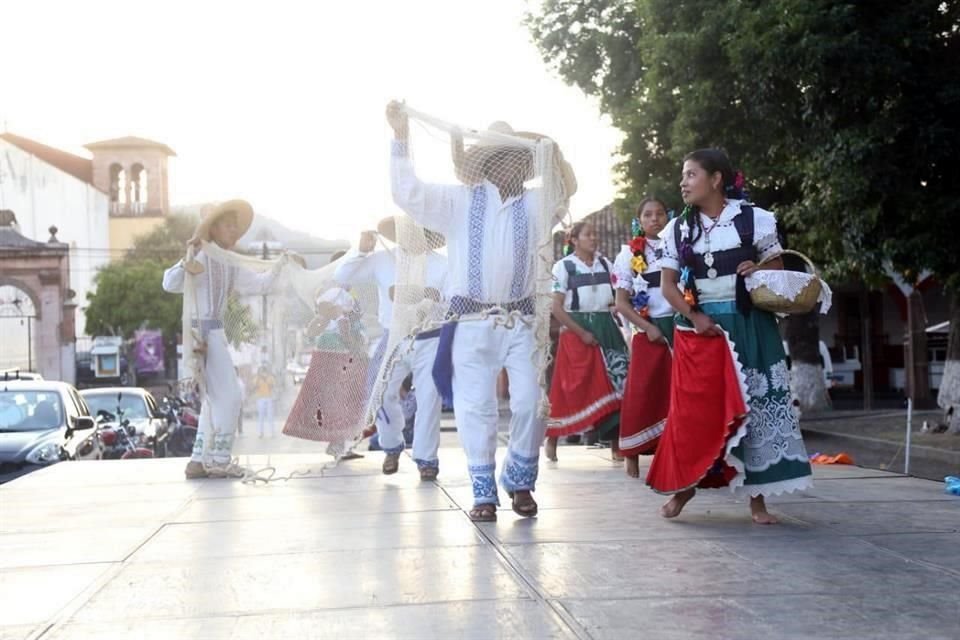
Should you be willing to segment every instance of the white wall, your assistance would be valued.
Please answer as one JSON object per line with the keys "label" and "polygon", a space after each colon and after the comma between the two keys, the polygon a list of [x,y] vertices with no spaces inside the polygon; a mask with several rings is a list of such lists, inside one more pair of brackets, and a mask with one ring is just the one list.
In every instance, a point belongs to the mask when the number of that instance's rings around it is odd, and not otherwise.
{"label": "white wall", "polygon": [[98,269],[109,262],[109,196],[91,185],[42,161],[5,140],[0,139],[0,208],[14,211],[23,236],[45,243],[49,238],[48,228],[52,225],[58,227],[57,239],[70,245],[70,285],[77,295],[76,331],[78,336],[85,333],[85,317],[84,308],[88,305],[87,292],[93,290],[93,279]]}

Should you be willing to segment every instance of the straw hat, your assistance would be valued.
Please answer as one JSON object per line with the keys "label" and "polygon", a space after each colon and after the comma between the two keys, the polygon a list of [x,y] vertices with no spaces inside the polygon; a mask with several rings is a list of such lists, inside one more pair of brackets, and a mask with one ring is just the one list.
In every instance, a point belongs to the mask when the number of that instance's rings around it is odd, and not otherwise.
{"label": "straw hat", "polygon": [[[471,186],[478,184],[485,178],[484,165],[488,159],[506,151],[522,150],[522,147],[508,145],[488,140],[481,140],[464,151],[462,144],[454,145],[453,158],[457,177],[466,185]],[[556,164],[564,184],[565,197],[569,198],[577,191],[577,182],[571,165],[565,161],[558,145],[554,142]],[[538,133],[514,130],[507,122],[498,121],[491,124],[486,130],[494,133],[537,141],[549,137]],[[535,175],[532,153],[528,151],[523,181],[531,180]]]}
{"label": "straw hat", "polygon": [[210,230],[215,221],[224,215],[231,213],[235,215],[240,237],[248,230],[251,225],[254,213],[252,207],[246,200],[234,199],[219,204],[199,222],[194,235],[194,239],[210,241]]}
{"label": "straw hat", "polygon": [[[397,243],[396,217],[390,216],[380,220],[377,226],[377,233],[392,242]],[[432,249],[437,249],[444,246],[446,243],[445,237],[441,234],[420,227],[425,235],[428,246]]]}

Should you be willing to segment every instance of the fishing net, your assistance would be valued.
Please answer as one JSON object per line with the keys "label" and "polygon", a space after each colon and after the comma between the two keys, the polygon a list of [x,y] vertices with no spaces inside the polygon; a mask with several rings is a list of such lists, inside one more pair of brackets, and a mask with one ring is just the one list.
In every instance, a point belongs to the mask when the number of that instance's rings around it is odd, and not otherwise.
{"label": "fishing net", "polygon": [[[207,466],[223,465],[225,456],[259,452],[246,432],[243,447],[234,446],[236,426],[242,423],[242,408],[270,399],[276,424],[289,441],[268,448],[275,452],[317,454],[317,461],[297,474],[319,472],[352,450],[368,428],[384,418],[384,406],[419,337],[436,334],[446,324],[491,318],[507,327],[519,321],[531,325],[536,339],[535,359],[542,390],[540,414],[547,416],[545,370],[548,363],[553,252],[551,231],[567,214],[567,203],[577,184],[554,141],[536,133],[516,132],[499,122],[484,130],[462,128],[402,106],[406,132],[390,147],[391,195],[384,198],[385,219],[365,243],[333,263],[309,268],[300,257],[286,254],[268,260],[247,256],[207,242],[189,251],[184,263],[183,374],[204,398],[201,426],[196,449]],[[239,460],[247,478],[266,478],[261,469]],[[248,416],[247,429],[258,423]]]}

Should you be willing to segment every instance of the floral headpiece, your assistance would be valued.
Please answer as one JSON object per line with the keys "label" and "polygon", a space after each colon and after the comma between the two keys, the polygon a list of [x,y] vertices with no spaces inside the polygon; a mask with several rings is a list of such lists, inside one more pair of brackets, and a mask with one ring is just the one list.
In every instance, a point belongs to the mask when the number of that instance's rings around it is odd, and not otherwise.
{"label": "floral headpiece", "polygon": [[681,266],[680,281],[684,292],[683,297],[693,310],[699,310],[698,294],[692,269],[694,255],[693,244],[693,229],[700,225],[698,210],[690,205],[686,205],[680,215],[679,219],[681,240],[678,248],[679,260]]}
{"label": "floral headpiece", "polygon": [[744,200],[749,199],[749,195],[746,187],[746,183],[744,173],[738,169],[735,174],[733,184],[724,186],[724,191],[727,198],[733,199]]}
{"label": "floral headpiece", "polygon": [[[641,274],[648,268],[645,259],[646,238],[638,217],[631,220],[631,230],[633,236],[629,244],[630,249],[633,254],[631,262],[631,268],[635,276]],[[634,307],[642,317],[649,318],[649,297],[646,291],[643,290],[638,292],[632,297],[631,302]]]}

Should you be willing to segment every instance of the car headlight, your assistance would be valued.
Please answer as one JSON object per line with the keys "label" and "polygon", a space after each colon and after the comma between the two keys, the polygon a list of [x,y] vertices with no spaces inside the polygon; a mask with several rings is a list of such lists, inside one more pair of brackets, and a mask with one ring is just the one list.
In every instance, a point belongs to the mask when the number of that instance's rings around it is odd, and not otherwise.
{"label": "car headlight", "polygon": [[60,461],[61,457],[61,453],[59,444],[52,442],[48,442],[35,447],[26,457],[27,462],[32,464],[45,465]]}

